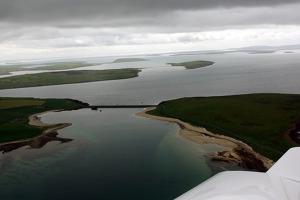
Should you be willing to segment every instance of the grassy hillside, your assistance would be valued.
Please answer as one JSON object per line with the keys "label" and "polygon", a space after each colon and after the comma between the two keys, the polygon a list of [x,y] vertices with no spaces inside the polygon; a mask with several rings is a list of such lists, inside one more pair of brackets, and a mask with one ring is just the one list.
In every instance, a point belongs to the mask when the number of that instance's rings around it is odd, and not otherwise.
{"label": "grassy hillside", "polygon": [[157,109],[148,113],[151,114],[177,118],[195,125],[204,127],[213,132],[230,136],[243,141],[247,143],[259,152],[268,157],[276,160],[288,150],[292,145],[285,135],[295,122],[300,119],[300,95],[270,94],[251,94],[244,95],[217,97],[205,97],[185,98],[163,102],[159,105]]}
{"label": "grassy hillside", "polygon": [[34,87],[51,85],[55,85],[68,84],[89,82],[111,80],[132,78],[138,76],[140,70],[136,69],[113,69],[109,70],[94,70],[72,71],[51,72],[35,74],[31,74],[16,76],[9,77],[0,79],[0,89],[22,88],[29,87]]}
{"label": "grassy hillside", "polygon": [[0,143],[5,142],[18,140],[30,138],[38,135],[42,133],[44,129],[29,125],[28,124],[28,117],[33,114],[42,112],[50,110],[64,109],[68,110],[80,108],[82,105],[70,100],[60,99],[44,99],[22,98],[0,98]]}

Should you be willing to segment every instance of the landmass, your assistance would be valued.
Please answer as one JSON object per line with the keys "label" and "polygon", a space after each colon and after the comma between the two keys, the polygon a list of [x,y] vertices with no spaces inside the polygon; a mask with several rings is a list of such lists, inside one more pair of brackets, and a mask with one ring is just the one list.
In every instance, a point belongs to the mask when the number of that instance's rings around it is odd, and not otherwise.
{"label": "landmass", "polygon": [[[90,66],[99,65],[99,64],[92,63],[80,62],[63,62],[61,63],[55,63],[45,64],[45,66],[37,67],[33,68],[29,68],[29,70],[60,70],[73,69],[82,67],[86,67]],[[28,70],[28,68],[25,69]]]}
{"label": "landmass", "polygon": [[128,62],[134,62],[147,61],[147,59],[141,58],[119,58],[121,59],[117,59],[113,61],[113,63],[117,63]]}
{"label": "landmass", "polygon": [[54,85],[69,84],[90,82],[111,80],[124,79],[132,78],[137,77],[140,70],[138,69],[110,69],[106,70],[90,70],[70,71],[50,72],[34,74],[30,74],[8,77],[0,79],[0,89],[8,89],[17,88],[34,87]]}
{"label": "landmass", "polygon": [[[71,123],[65,123],[49,124],[42,122],[38,116],[39,115],[45,113],[38,113],[40,114],[31,115],[29,118],[29,123],[30,125],[42,128],[46,128],[46,130],[44,131],[39,135],[31,138],[20,140],[2,143],[0,143],[0,150],[3,154],[14,150],[24,146],[28,146],[31,148],[41,148],[49,142],[54,141],[58,141],[62,143],[66,143],[71,141],[74,139],[62,138],[58,137],[58,130],[65,128],[72,125]],[[53,112],[55,111],[50,111]]]}
{"label": "landmass", "polygon": [[229,151],[219,152],[211,156],[211,160],[216,161],[228,162],[237,163],[239,166],[256,171],[266,171],[273,165],[273,161],[261,155],[256,152],[248,145],[240,141],[230,137],[213,133],[202,127],[198,127],[182,121],[178,119],[166,117],[157,116],[148,114],[148,112],[153,110],[156,108],[148,108],[143,111],[135,114],[139,116],[159,120],[167,121],[178,124],[180,127],[180,131],[179,133],[182,137],[199,144],[215,144],[223,146],[233,148]]}
{"label": "landmass", "polygon": [[276,53],[276,50],[250,50],[248,51],[243,51],[250,54],[269,54]]}
{"label": "landmass", "polygon": [[29,64],[11,65],[0,66],[0,75],[8,75],[12,72],[22,71],[26,71],[45,70],[60,70],[73,69],[82,67],[86,67],[90,66],[99,65],[99,64],[86,63],[86,62],[79,61],[77,62],[68,62],[52,63],[48,63],[36,65]]}
{"label": "landmass", "polygon": [[83,108],[88,107],[89,105],[76,100],[66,99],[45,99],[23,98],[5,98],[1,97],[0,100],[0,150],[1,151],[2,144],[8,144],[13,141],[22,141],[21,142],[35,141],[30,139],[41,135],[46,136],[48,140],[50,136],[53,138],[57,135],[56,131],[60,129],[70,125],[71,124],[66,123],[54,124],[47,124],[40,122],[40,120],[37,113],[43,113],[48,111],[59,110],[71,110]]}
{"label": "landmass", "polygon": [[210,61],[205,61],[200,60],[196,61],[183,62],[179,63],[166,63],[169,64],[172,66],[179,66],[183,67],[182,66],[186,68],[187,69],[195,69],[204,67],[209,66],[214,64],[214,62]]}
{"label": "landmass", "polygon": [[272,160],[276,161],[291,147],[300,144],[292,138],[300,138],[299,130],[295,124],[299,123],[300,113],[300,95],[274,94],[251,94],[247,95],[241,95],[218,97],[205,97],[185,98],[163,102],[159,104],[155,110],[147,111],[147,117],[171,121],[179,124],[181,128],[180,134],[185,138],[198,143],[213,143],[228,147],[232,147],[232,150],[227,152],[219,152],[211,157],[212,160],[230,162],[234,162],[249,169],[260,171],[266,171],[272,164]]}

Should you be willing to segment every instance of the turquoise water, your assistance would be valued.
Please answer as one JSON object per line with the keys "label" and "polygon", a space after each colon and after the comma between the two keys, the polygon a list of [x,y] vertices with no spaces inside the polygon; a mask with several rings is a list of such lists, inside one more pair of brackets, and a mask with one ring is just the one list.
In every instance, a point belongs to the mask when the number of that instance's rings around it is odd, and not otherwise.
{"label": "turquoise water", "polygon": [[51,142],[41,149],[29,149],[25,147],[0,156],[0,193],[1,199],[9,200],[28,199],[36,200],[45,199],[172,199],[190,189],[210,177],[212,173],[203,155],[220,150],[226,149],[216,145],[198,145],[182,138],[178,134],[178,126],[171,123],[147,119],[132,115],[139,109],[105,109],[101,112],[84,109],[80,110],[45,114],[42,119],[47,122],[72,122],[72,126],[60,131],[60,137],[75,139],[67,143]]}

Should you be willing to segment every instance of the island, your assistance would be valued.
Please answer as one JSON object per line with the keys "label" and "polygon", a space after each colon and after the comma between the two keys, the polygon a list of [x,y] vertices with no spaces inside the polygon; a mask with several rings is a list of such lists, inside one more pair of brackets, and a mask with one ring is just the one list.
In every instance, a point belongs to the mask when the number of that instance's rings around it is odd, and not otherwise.
{"label": "island", "polygon": [[300,145],[300,136],[299,132],[300,126],[300,95],[276,94],[248,94],[246,95],[241,95],[217,97],[196,97],[184,98],[167,101],[160,103],[156,109],[150,109],[138,114],[140,116],[173,122],[178,124],[181,128],[180,135],[194,142],[201,143],[213,143],[232,148],[232,151],[219,152],[211,156],[211,160],[226,162],[233,162],[252,170],[261,171],[265,171],[272,166],[273,160],[277,161],[289,148]]}
{"label": "island", "polygon": [[53,63],[49,63],[45,64],[45,66],[36,67],[32,68],[26,68],[27,71],[27,69],[34,70],[60,70],[73,69],[77,68],[93,66],[97,65],[101,65],[99,64],[93,63],[89,63],[81,61],[77,61],[79,62],[69,62]]}
{"label": "island", "polygon": [[121,59],[117,59],[112,62],[112,63],[116,63],[131,62],[136,62],[147,61],[147,59],[141,58],[119,58]]}
{"label": "island", "polygon": [[210,61],[197,60],[197,61],[182,62],[180,63],[166,63],[172,66],[179,66],[183,67],[182,66],[186,68],[187,69],[195,69],[204,67],[209,66],[214,64],[214,62]]}
{"label": "island", "polygon": [[26,64],[14,65],[10,65],[0,66],[0,75],[8,75],[12,72],[23,71],[27,71],[46,70],[60,70],[73,69],[82,67],[86,67],[91,66],[98,65],[100,64],[91,63],[87,63],[82,61],[79,61],[75,62],[65,62],[53,63],[37,64],[31,65],[33,64]]}
{"label": "island", "polygon": [[30,74],[8,77],[0,79],[0,90],[3,89],[21,88],[30,87],[34,87],[54,85],[81,83],[90,82],[112,80],[133,78],[138,76],[138,73],[142,70],[136,69],[131,69],[119,69],[97,70],[79,70],[69,71],[49,72],[34,74]]}

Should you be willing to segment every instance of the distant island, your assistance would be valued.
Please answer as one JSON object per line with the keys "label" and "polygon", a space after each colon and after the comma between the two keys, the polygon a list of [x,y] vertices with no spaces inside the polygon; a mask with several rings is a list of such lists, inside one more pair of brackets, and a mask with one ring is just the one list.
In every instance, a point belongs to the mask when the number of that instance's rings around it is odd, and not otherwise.
{"label": "distant island", "polygon": [[54,85],[68,84],[90,82],[112,80],[125,79],[137,77],[140,70],[138,69],[110,69],[108,70],[86,70],[70,71],[50,72],[34,74],[30,74],[8,77],[0,79],[0,89],[8,89],[17,88],[34,87]]}
{"label": "distant island", "polygon": [[95,64],[78,61],[79,62],[67,62],[51,63],[47,63],[39,65],[36,64],[31,66],[31,64],[27,64],[13,65],[0,66],[0,75],[7,75],[11,73],[11,72],[22,71],[27,71],[46,70],[60,70],[73,69],[82,67],[86,67],[91,66],[98,65],[100,64]]}
{"label": "distant island", "polygon": [[169,64],[172,66],[182,66],[186,68],[187,69],[195,69],[204,67],[209,66],[214,64],[214,62],[210,61],[205,61],[200,60],[196,61],[183,62],[179,63],[166,63]]}
{"label": "distant island", "polygon": [[[156,109],[147,112],[144,114],[151,118],[154,116],[165,117],[160,119],[174,122],[179,124],[182,129],[181,135],[190,140],[199,143],[215,143],[220,145],[234,147],[233,151],[225,152],[220,152],[211,158],[215,160],[229,162],[236,162],[243,166],[261,171],[265,171],[270,167],[272,162],[266,158],[278,159],[292,146],[300,144],[300,136],[299,132],[300,126],[300,95],[276,94],[249,94],[247,95],[241,95],[217,97],[205,97],[185,98],[167,101],[160,103]],[[198,129],[203,126],[205,129]]]}
{"label": "distant island", "polygon": [[113,63],[117,63],[128,62],[134,62],[147,61],[147,59],[139,58],[119,58],[121,59],[117,59],[113,61]]}

